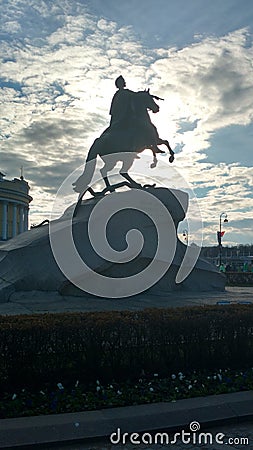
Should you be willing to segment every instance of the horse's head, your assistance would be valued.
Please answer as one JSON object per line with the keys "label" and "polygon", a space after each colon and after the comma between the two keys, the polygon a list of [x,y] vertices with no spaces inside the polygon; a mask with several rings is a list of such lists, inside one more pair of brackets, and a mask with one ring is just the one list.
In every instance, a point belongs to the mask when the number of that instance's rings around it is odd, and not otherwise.
{"label": "horse's head", "polygon": [[148,90],[142,91],[140,91],[137,93],[140,99],[140,100],[145,108],[150,110],[154,113],[160,112],[159,111],[159,107],[157,103],[154,100],[153,96],[150,94],[149,89]]}

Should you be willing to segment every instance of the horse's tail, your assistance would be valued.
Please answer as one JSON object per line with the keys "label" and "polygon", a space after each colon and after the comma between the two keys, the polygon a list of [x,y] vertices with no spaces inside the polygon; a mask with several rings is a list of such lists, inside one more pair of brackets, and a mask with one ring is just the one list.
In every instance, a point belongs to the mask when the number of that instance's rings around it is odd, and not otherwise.
{"label": "horse's tail", "polygon": [[97,142],[97,139],[96,139],[90,149],[87,156],[85,163],[84,170],[81,176],[73,183],[73,187],[74,191],[75,191],[82,194],[87,190],[92,179],[95,171],[96,163],[96,159],[98,154],[96,142]]}

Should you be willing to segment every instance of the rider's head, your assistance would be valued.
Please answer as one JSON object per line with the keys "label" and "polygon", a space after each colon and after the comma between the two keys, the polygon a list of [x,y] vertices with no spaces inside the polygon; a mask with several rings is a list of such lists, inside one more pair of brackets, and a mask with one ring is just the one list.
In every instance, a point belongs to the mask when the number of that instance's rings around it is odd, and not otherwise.
{"label": "rider's head", "polygon": [[120,88],[124,88],[126,85],[126,83],[122,75],[120,75],[115,81],[115,83],[116,87],[120,89]]}

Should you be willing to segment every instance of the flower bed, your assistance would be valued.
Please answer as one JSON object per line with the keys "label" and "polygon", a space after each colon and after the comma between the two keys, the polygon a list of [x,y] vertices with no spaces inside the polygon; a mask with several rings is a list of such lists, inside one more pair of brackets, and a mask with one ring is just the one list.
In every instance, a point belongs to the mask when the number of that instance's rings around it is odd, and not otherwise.
{"label": "flower bed", "polygon": [[85,387],[77,381],[65,388],[60,382],[53,386],[42,386],[42,389],[33,392],[26,388],[2,395],[0,403],[0,417],[5,418],[29,416],[47,414],[65,413],[114,407],[159,402],[174,402],[179,399],[248,390],[253,389],[253,369],[238,371],[227,369],[214,372],[196,372],[185,374],[180,372],[161,379],[157,373],[150,376],[144,374],[137,380],[118,383],[101,384],[99,380]]}

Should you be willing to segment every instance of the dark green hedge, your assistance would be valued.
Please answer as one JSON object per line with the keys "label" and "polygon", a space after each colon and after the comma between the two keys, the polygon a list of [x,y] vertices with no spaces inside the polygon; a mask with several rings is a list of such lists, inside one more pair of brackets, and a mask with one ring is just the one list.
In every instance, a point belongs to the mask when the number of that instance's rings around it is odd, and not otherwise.
{"label": "dark green hedge", "polygon": [[132,312],[125,311],[119,312],[72,313],[14,316],[0,316],[0,389],[28,386],[40,387],[42,383],[66,382],[75,379],[85,382],[98,379],[104,381],[134,379],[142,373],[158,373],[165,376],[169,373],[201,369],[237,368],[253,366],[253,309],[251,305],[227,305],[184,308],[154,309]]}
{"label": "dark green hedge", "polygon": [[253,286],[253,272],[226,272],[226,285],[229,286]]}

